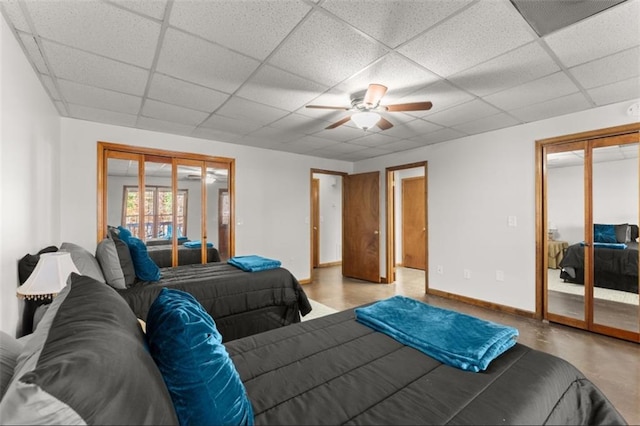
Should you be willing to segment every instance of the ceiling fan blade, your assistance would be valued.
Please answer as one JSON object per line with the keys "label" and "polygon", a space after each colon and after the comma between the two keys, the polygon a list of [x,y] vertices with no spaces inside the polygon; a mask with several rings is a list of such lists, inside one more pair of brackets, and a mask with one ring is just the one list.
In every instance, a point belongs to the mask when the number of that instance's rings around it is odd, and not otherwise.
{"label": "ceiling fan blade", "polygon": [[348,116],[336,122],[325,128],[326,129],[333,129],[345,123],[351,119],[351,116]]}
{"label": "ceiling fan blade", "polygon": [[393,124],[384,118],[382,116],[378,122],[377,121],[377,126],[382,130],[386,130],[394,126],[393,125]]}
{"label": "ceiling fan blade", "polygon": [[410,111],[427,110],[431,109],[433,103],[429,102],[416,102],[412,103],[398,104],[392,105],[388,105],[385,107],[387,111],[394,112]]}
{"label": "ceiling fan blade", "polygon": [[351,109],[348,107],[332,106],[312,105],[306,105],[306,108],[323,109],[327,109],[346,110],[344,111]]}
{"label": "ceiling fan blade", "polygon": [[363,104],[376,106],[387,91],[387,87],[379,84],[370,84],[364,96],[363,100]]}

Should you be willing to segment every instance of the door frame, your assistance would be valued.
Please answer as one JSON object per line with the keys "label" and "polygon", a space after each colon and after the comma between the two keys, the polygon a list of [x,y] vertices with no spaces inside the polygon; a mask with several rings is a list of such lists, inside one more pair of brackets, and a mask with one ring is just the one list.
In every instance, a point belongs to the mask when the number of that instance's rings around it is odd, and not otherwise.
{"label": "door frame", "polygon": [[[341,190],[344,195],[344,178],[349,173],[331,170],[311,168],[309,176],[309,200],[310,204],[309,206],[310,210],[309,221],[309,243],[310,247],[309,254],[309,280],[304,280],[304,283],[313,283],[313,277],[314,251],[315,249],[313,239],[313,222],[312,217],[314,205],[313,182],[314,174],[323,174],[343,177]],[[340,214],[343,215],[343,210]]]}
{"label": "door frame", "polygon": [[[640,132],[640,123],[629,124],[544,139],[536,140],[535,152],[536,170],[535,193],[535,206],[536,214],[535,223],[536,245],[536,304],[535,319],[554,320],[545,316],[546,308],[546,282],[548,249],[547,243],[548,223],[546,216],[546,190],[545,185],[547,171],[545,157],[546,148],[554,145],[567,144],[573,142],[584,142],[596,139],[607,138]],[[586,328],[580,326],[577,321],[569,325],[594,332],[637,342],[640,338],[640,333],[622,330],[607,326],[594,324],[592,320],[593,302],[591,295],[592,288],[585,295],[585,316]],[[591,218],[590,206],[585,205],[585,217]],[[588,235],[592,235],[593,229],[586,229]]]}
{"label": "door frame", "polygon": [[425,185],[425,251],[425,293],[428,292],[429,275],[428,224],[428,161],[424,161],[396,166],[386,168],[385,191],[386,227],[386,253],[385,257],[386,269],[386,276],[382,278],[382,283],[394,283],[396,278],[395,257],[395,211],[394,188],[396,184],[394,176],[394,171],[423,167],[424,171]]}

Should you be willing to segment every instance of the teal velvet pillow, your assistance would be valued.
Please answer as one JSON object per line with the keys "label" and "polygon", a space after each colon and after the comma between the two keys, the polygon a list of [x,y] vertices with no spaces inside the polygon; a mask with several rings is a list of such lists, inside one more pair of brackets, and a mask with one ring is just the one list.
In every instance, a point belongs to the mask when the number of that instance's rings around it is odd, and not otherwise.
{"label": "teal velvet pillow", "polygon": [[181,425],[252,425],[254,420],[252,407],[243,384],[235,367],[221,342],[222,338],[213,320],[192,295],[182,291],[164,288],[151,306],[146,321],[146,332],[150,352],[162,374],[170,393],[179,421]]}
{"label": "teal velvet pillow", "polygon": [[617,240],[614,225],[610,224],[594,224],[594,242],[607,243],[617,243]]}
{"label": "teal velvet pillow", "polygon": [[146,245],[139,239],[131,236],[126,242],[130,251],[136,275],[140,279],[146,281],[158,281],[161,277],[160,269],[149,256]]}
{"label": "teal velvet pillow", "polygon": [[137,238],[132,236],[129,230],[119,225],[119,237],[129,248],[136,276],[141,280],[146,281],[158,281],[161,277],[161,273],[159,268],[153,261],[148,254],[147,247],[144,242]]}

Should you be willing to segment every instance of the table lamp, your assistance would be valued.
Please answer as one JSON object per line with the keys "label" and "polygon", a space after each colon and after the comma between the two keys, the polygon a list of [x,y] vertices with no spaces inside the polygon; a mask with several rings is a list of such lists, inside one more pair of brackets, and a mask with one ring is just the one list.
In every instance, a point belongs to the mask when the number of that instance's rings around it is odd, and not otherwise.
{"label": "table lamp", "polygon": [[548,225],[548,238],[550,241],[554,240],[555,232],[557,231],[557,227],[556,226],[553,222],[549,222]]}
{"label": "table lamp", "polygon": [[45,300],[54,297],[66,286],[68,277],[72,272],[79,273],[71,258],[71,254],[67,252],[42,253],[38,262],[34,270],[26,281],[17,290],[17,297],[29,300]]}

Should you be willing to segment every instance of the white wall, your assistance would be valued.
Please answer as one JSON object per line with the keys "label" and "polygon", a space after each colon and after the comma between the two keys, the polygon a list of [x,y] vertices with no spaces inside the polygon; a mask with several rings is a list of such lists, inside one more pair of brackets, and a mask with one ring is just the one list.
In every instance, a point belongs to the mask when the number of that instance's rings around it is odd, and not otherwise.
{"label": "white wall", "polygon": [[[428,160],[429,284],[431,288],[529,311],[535,311],[535,140],[619,125],[633,123],[634,119],[625,113],[631,101],[487,133],[354,163],[354,173],[381,171],[381,194],[384,194],[384,168]],[[508,216],[516,217],[517,227],[508,227]],[[381,224],[385,216],[384,196],[381,196]],[[381,251],[381,275],[386,273],[384,259],[385,253]],[[504,281],[496,281],[496,270],[504,271]],[[470,279],[463,278],[463,269],[471,271]],[[443,267],[443,275],[435,273],[438,265]],[[381,248],[385,243],[385,236],[381,234]]]}
{"label": "white wall", "polygon": [[236,255],[257,254],[278,259],[299,279],[309,278],[310,264],[309,224],[310,204],[309,170],[315,168],[351,172],[351,163],[260,149],[156,132],[63,118],[62,123],[61,198],[61,238],[66,241],[72,241],[92,251],[95,249],[97,226],[96,212],[97,186],[97,141],[101,141],[235,158],[236,164]]}
{"label": "white wall", "polygon": [[322,264],[332,263],[342,261],[342,176],[318,173],[314,173],[313,177],[319,179],[319,193],[320,227],[319,246],[320,244],[319,263]]}
{"label": "white wall", "polygon": [[[597,163],[593,164],[593,215],[594,223],[616,224],[625,223],[638,224],[638,158]],[[549,219],[557,228],[554,239],[566,241],[573,244],[584,240],[584,166],[573,166],[572,167],[552,168],[547,171],[548,213]]]}
{"label": "white wall", "polygon": [[0,71],[1,103],[0,186],[1,190],[0,223],[0,329],[14,336],[20,325],[22,303],[17,299],[15,291],[18,285],[17,261],[29,252],[33,254],[47,245],[59,243],[60,231],[60,171],[59,167],[60,147],[60,120],[57,112],[4,19],[0,17]]}

